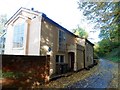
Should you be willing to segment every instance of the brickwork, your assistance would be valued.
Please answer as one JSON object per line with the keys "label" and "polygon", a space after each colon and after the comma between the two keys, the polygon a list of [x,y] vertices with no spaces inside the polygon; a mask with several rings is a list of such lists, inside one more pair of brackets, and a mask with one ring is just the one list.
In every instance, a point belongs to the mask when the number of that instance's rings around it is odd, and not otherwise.
{"label": "brickwork", "polygon": [[[33,83],[37,81],[37,82],[41,83],[45,83],[49,81],[49,66],[50,56],[32,56],[16,55],[2,55],[2,71],[3,73],[12,72],[13,74],[13,76],[8,78],[15,79],[19,82],[19,86],[21,82],[27,83],[28,81],[28,83],[33,82]],[[6,78],[8,77],[3,77]]]}

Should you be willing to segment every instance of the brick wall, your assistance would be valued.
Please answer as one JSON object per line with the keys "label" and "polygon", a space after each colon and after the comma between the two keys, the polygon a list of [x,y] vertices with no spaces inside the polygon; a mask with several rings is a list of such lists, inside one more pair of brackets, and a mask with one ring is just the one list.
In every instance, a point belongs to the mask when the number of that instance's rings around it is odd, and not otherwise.
{"label": "brick wall", "polygon": [[32,84],[36,82],[43,83],[45,83],[49,81],[49,66],[50,56],[32,56],[16,55],[2,55],[2,72],[5,73],[9,72],[11,73],[12,71],[13,76],[10,76],[10,77],[3,76],[4,78],[8,78],[8,77],[10,78],[18,81],[19,84],[18,85],[22,84],[20,83],[24,84],[22,83],[27,84]]}

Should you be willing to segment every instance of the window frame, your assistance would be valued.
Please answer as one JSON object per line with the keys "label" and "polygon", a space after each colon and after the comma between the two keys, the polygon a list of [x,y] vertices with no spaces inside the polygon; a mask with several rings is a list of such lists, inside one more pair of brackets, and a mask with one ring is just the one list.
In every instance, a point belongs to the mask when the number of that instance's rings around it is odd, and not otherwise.
{"label": "window frame", "polygon": [[[26,27],[28,27],[26,26],[26,21],[23,18],[19,18],[23,20],[21,22],[14,23],[14,25],[13,25],[13,39],[12,39],[12,48],[16,50],[16,49],[22,49],[23,50],[24,49],[24,45],[25,45],[25,30],[26,30]],[[20,27],[21,25],[24,25],[23,30],[22,32],[17,32],[17,33],[22,33],[23,34],[22,46],[16,47],[16,46],[14,46],[14,42],[15,40],[14,40],[15,39],[15,36],[14,35],[16,32],[15,32],[15,26],[19,26]],[[20,38],[20,37],[17,37],[17,38]],[[17,29],[16,31],[18,31]],[[19,43],[21,43],[21,41]],[[19,25],[20,25],[20,26]],[[20,36],[21,36],[21,35]]]}
{"label": "window frame", "polygon": [[[58,62],[59,64],[64,63],[65,63],[65,55],[57,55],[56,56],[55,60],[57,64]],[[63,61],[61,62],[61,56],[63,59]],[[58,60],[57,61],[57,56],[58,56]]]}
{"label": "window frame", "polygon": [[66,49],[66,34],[63,30],[59,29],[58,32],[58,50],[61,51],[65,51]]}

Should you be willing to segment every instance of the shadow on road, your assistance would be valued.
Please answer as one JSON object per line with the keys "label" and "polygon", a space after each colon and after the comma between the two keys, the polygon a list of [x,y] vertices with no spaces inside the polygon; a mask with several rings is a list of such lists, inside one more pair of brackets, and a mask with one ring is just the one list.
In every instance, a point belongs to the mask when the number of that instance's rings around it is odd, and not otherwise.
{"label": "shadow on road", "polygon": [[[118,73],[118,64],[112,62],[104,59],[100,59],[99,61],[101,61],[99,63],[97,72],[85,79],[81,81],[77,81],[79,82],[72,84],[74,85],[67,86],[67,88],[117,88],[118,86],[118,80],[115,84],[114,82],[113,84],[112,81],[115,77],[119,78],[115,75],[119,75],[118,74],[115,74],[115,70],[116,72],[117,73]],[[112,83],[112,85],[111,87],[111,83]],[[116,85],[113,85],[114,84]]]}

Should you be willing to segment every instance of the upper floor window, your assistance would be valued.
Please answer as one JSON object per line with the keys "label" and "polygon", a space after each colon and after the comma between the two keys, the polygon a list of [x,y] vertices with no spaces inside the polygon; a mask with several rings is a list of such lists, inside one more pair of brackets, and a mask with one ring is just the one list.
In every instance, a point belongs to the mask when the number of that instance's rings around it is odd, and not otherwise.
{"label": "upper floor window", "polygon": [[24,35],[25,23],[18,23],[20,24],[16,24],[14,27],[14,31],[13,42],[13,48],[19,48],[23,47],[24,41]]}
{"label": "upper floor window", "polygon": [[65,51],[66,47],[66,39],[65,32],[61,30],[59,30],[59,50],[61,51]]}

